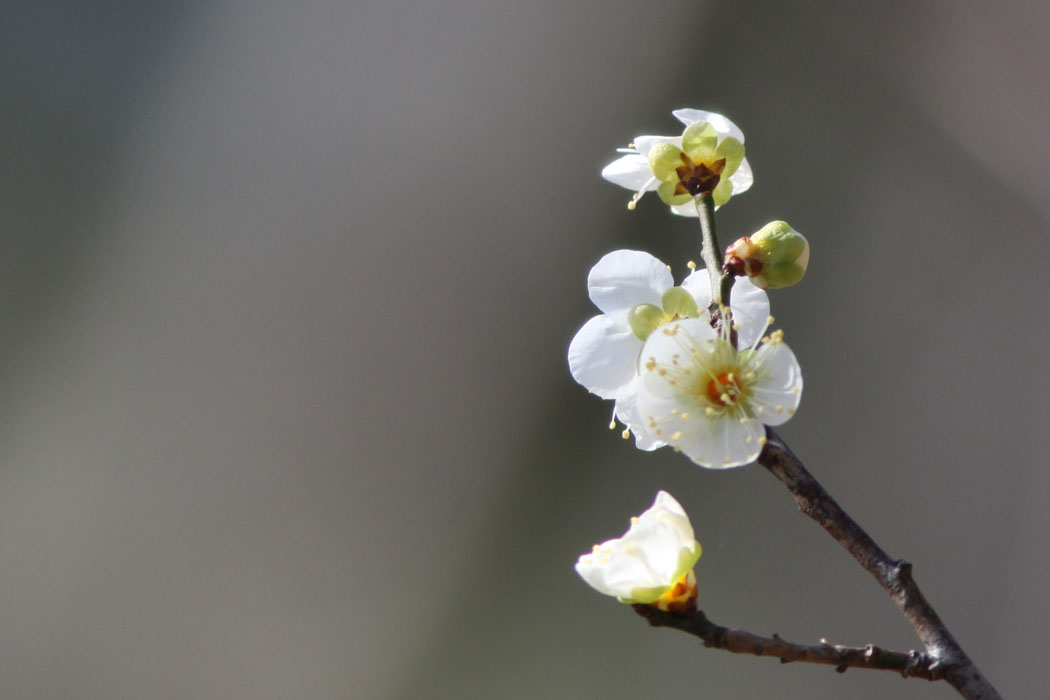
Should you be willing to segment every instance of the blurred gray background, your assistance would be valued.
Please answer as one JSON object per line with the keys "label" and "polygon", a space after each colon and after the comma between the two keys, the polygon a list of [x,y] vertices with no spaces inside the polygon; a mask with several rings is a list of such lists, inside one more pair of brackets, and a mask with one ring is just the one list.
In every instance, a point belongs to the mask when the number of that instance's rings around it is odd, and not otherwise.
{"label": "blurred gray background", "polygon": [[614,536],[665,487],[687,507],[706,552],[698,567],[702,606],[716,622],[794,639],[913,648],[919,642],[880,589],[759,467],[705,472],[670,452],[640,453],[606,428],[610,406],[571,382],[564,353],[572,334],[592,313],[584,276],[601,254],[620,247],[647,249],[675,266],[699,257],[694,221],[671,217],[653,196],[627,213],[628,192],[601,181],[597,173],[633,135],[675,131],[670,109],[689,106],[724,112],[744,129],[757,183],[718,215],[726,240],[781,217],[809,236],[814,256],[805,282],[774,297],[774,311],[805,371],[802,410],[781,432],[823,483],[890,553],[914,561],[918,580],[969,653],[1009,699],[1044,695],[1041,653],[1050,623],[1050,476],[1042,443],[1050,413],[1048,254],[1050,8],[1040,2],[484,2],[477,0],[127,2],[45,0],[3,4],[0,17],[3,140],[0,191],[0,687],[4,699],[365,698],[955,698],[946,684],[727,655],[670,630],[651,630],[630,610],[585,588],[571,565],[594,542]]}

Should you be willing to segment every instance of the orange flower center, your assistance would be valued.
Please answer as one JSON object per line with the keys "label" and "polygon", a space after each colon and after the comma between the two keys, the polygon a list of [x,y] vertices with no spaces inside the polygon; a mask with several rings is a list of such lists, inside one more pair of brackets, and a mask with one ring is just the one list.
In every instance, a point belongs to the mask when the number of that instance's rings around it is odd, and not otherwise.
{"label": "orange flower center", "polygon": [[725,406],[733,404],[740,391],[735,378],[732,372],[726,372],[718,375],[709,381],[706,388],[706,395],[709,400],[718,405]]}

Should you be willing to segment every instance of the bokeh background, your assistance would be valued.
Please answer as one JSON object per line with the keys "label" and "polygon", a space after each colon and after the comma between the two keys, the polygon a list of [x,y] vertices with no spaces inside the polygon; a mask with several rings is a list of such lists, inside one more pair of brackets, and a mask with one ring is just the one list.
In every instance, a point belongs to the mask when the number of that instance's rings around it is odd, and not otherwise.
{"label": "bokeh background", "polygon": [[591,314],[584,276],[601,254],[620,247],[647,249],[683,272],[699,250],[692,220],[672,218],[654,197],[627,213],[628,194],[597,174],[634,135],[675,130],[670,109],[688,106],[724,112],[744,129],[757,184],[718,214],[723,238],[751,233],[770,219],[786,219],[810,238],[814,257],[805,283],[774,296],[774,311],[806,373],[802,410],[781,432],[832,493],[891,553],[914,561],[918,580],[965,647],[1007,698],[1034,698],[1046,692],[1040,655],[1050,624],[1050,478],[1043,441],[1050,412],[1048,260],[1050,64],[1047,5],[1037,2],[693,2],[275,1],[147,2],[6,2],[0,10],[3,145],[0,178],[0,680],[4,699],[363,698],[954,698],[946,684],[727,655],[670,630],[650,630],[632,611],[588,590],[571,570],[577,554],[616,534],[665,487],[687,507],[706,552],[698,567],[702,605],[714,621],[791,639],[914,648],[918,641],[877,585],[759,468],[705,472],[670,452],[640,453],[607,429],[609,406],[573,383],[564,364],[568,340]]}

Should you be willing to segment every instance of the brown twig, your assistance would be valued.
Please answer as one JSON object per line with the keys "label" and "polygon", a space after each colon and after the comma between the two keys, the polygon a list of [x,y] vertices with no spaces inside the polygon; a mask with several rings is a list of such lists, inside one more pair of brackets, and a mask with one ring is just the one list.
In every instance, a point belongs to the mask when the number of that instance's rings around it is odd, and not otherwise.
{"label": "brown twig", "polygon": [[932,661],[930,671],[936,670],[961,696],[970,700],[1002,700],[1001,696],[980,672],[953,637],[914,581],[911,564],[891,557],[843,510],[774,431],[767,427],[767,443],[757,461],[785,484],[797,502],[801,511],[816,521],[858,561],[885,589],[897,607],[914,628],[925,648],[925,655]]}
{"label": "brown twig", "polygon": [[701,639],[706,647],[720,649],[735,653],[779,658],[782,663],[801,662],[831,665],[840,673],[852,668],[895,671],[905,677],[923,678],[931,681],[945,678],[948,668],[927,654],[914,651],[906,652],[890,651],[871,645],[864,647],[851,647],[829,644],[824,641],[813,646],[788,642],[775,633],[772,637],[762,637],[746,631],[724,627],[711,622],[701,610],[685,615],[663,611],[649,605],[635,604],[634,609],[654,627],[670,627],[693,635]]}

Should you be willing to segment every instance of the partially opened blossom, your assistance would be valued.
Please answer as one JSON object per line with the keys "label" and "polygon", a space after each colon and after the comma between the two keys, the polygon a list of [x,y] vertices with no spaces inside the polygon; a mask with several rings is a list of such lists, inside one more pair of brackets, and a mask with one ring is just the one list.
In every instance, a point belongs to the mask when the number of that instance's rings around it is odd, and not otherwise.
{"label": "partially opened blossom", "polygon": [[[605,255],[591,270],[588,276],[589,297],[602,312],[585,323],[572,340],[567,354],[570,370],[575,380],[597,396],[615,401],[614,415],[635,435],[637,447],[646,450],[656,449],[666,443],[645,429],[635,403],[639,373],[639,357],[644,341],[656,329],[674,320],[688,318],[711,320],[707,309],[711,302],[709,277],[706,270],[695,270],[677,288],[667,266],[652,255],[641,251],[619,250]],[[731,306],[740,344],[747,346],[753,343],[762,335],[769,313],[769,302],[766,293],[742,278],[732,287]]]}
{"label": "partially opened blossom", "polygon": [[716,207],[727,202],[732,194],[739,194],[749,189],[753,181],[752,171],[744,155],[744,134],[734,123],[720,114],[694,109],[679,109],[671,113],[687,127],[681,136],[638,136],[627,149],[618,149],[623,155],[602,169],[602,176],[611,182],[636,192],[627,206],[632,210],[637,202],[647,191],[657,191],[674,213],[685,216],[699,216],[693,200],[698,194],[712,193]]}
{"label": "partially opened blossom", "polygon": [[693,528],[682,506],[668,492],[660,491],[649,509],[632,519],[628,531],[621,537],[595,545],[591,551],[580,556],[575,566],[577,573],[591,586],[603,594],[617,597],[621,602],[651,604],[664,609],[680,610],[694,605],[696,596],[696,580],[692,570],[701,555],[701,546],[695,539]]}
{"label": "partially opened blossom", "polygon": [[783,341],[783,331],[773,332],[752,347],[737,351],[725,332],[717,332],[705,321],[686,319],[667,324],[649,337],[641,353],[641,378],[637,394],[637,408],[646,428],[654,438],[670,444],[702,467],[727,468],[748,464],[757,458],[765,442],[765,425],[779,426],[793,415],[799,403],[803,383],[800,369],[794,354]]}

